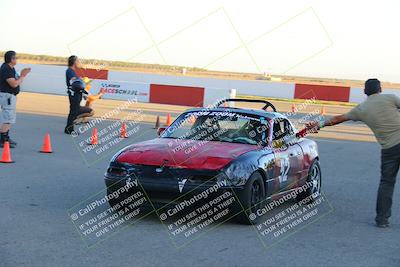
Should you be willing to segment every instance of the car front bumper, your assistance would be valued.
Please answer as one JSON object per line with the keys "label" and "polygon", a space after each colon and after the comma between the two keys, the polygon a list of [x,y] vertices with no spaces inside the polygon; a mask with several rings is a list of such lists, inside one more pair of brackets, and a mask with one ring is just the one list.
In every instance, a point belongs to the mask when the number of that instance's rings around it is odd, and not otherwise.
{"label": "car front bumper", "polygon": [[124,186],[129,182],[136,180],[138,184],[137,190],[142,190],[148,198],[154,202],[165,203],[178,202],[184,199],[197,195],[207,194],[214,195],[220,195],[227,191],[243,189],[239,186],[231,186],[227,181],[226,177],[223,172],[218,171],[178,169],[166,169],[162,172],[158,173],[154,171],[155,166],[136,166],[116,164],[112,163],[107,171],[105,175],[105,183],[109,193],[110,193]]}

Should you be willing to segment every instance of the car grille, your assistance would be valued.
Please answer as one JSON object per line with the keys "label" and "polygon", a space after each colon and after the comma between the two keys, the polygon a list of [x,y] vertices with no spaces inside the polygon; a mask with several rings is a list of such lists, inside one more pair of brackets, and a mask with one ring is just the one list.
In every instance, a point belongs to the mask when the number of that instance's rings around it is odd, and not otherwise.
{"label": "car grille", "polygon": [[[216,171],[200,170],[196,170],[179,168],[175,168],[167,167],[161,168],[157,166],[136,166],[135,169],[134,174],[138,176],[138,178],[143,177],[156,177],[170,179],[177,178],[181,179],[182,178],[198,182],[217,181],[217,176],[221,173]],[[162,169],[162,171],[159,170]]]}
{"label": "car grille", "polygon": [[187,179],[194,182],[198,183],[213,182],[217,181],[218,176],[222,175],[219,171],[200,170],[196,170],[180,168],[166,167],[142,165],[133,165],[111,164],[107,171],[106,176],[118,178],[123,178],[128,176],[132,176],[139,179],[139,180],[149,178],[160,180],[165,179]]}

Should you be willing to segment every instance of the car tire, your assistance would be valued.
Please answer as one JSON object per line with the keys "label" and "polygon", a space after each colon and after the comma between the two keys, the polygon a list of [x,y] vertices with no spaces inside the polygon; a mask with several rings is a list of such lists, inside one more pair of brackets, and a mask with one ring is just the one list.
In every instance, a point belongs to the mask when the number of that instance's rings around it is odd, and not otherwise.
{"label": "car tire", "polygon": [[256,211],[261,207],[265,199],[265,191],[264,180],[262,176],[259,172],[254,172],[250,177],[243,189],[237,192],[238,203],[236,205],[236,210],[239,214],[235,218],[236,221],[242,224],[252,225],[257,223],[259,216],[255,215]]}
{"label": "car tire", "polygon": [[306,180],[306,184],[311,182],[312,186],[308,187],[305,191],[301,192],[297,195],[296,199],[298,202],[307,199],[306,203],[311,203],[313,202],[320,196],[321,192],[322,182],[322,178],[321,169],[319,161],[316,158],[311,165],[309,169],[309,173]]}

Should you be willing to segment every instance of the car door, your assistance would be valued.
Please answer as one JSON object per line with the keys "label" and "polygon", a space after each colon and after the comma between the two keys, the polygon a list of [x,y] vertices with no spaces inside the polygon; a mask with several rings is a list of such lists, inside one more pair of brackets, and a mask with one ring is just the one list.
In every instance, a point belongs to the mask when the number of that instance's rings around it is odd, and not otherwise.
{"label": "car door", "polygon": [[291,175],[290,188],[294,188],[299,186],[302,178],[304,167],[304,154],[302,148],[298,143],[298,139],[295,135],[295,130],[293,126],[288,119],[284,119],[285,132],[285,136],[289,137],[286,140],[288,148],[289,158],[291,169]]}
{"label": "car door", "polygon": [[279,118],[274,121],[273,135],[273,139],[275,142],[274,147],[276,164],[278,167],[277,182],[279,185],[279,191],[282,192],[289,190],[298,186],[302,174],[303,168],[303,154],[301,146],[298,145],[295,136],[294,137],[295,132],[293,127],[289,121],[285,118]]}

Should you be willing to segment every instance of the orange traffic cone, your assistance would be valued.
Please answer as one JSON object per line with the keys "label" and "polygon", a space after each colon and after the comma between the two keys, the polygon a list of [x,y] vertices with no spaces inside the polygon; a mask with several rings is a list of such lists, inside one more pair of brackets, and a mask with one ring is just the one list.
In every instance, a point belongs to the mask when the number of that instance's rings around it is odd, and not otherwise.
{"label": "orange traffic cone", "polygon": [[39,151],[42,153],[53,153],[51,143],[50,134],[48,133],[46,133],[44,140],[44,142],[41,150]]}
{"label": "orange traffic cone", "polygon": [[127,138],[126,126],[127,125],[123,122],[121,126],[121,130],[120,135],[121,138]]}
{"label": "orange traffic cone", "polygon": [[160,118],[158,114],[156,120],[156,121],[154,129],[158,129],[160,126]]}
{"label": "orange traffic cone", "polygon": [[14,163],[14,160],[13,162],[11,158],[9,142],[8,141],[4,143],[4,146],[1,160],[0,161],[2,163]]}
{"label": "orange traffic cone", "polygon": [[97,128],[94,128],[93,131],[92,135],[90,139],[90,145],[98,145],[98,141]]}
{"label": "orange traffic cone", "polygon": [[291,108],[291,112],[294,113],[296,112],[296,108],[294,103],[292,103]]}
{"label": "orange traffic cone", "polygon": [[168,113],[167,115],[166,124],[164,125],[169,126],[170,126],[172,122],[172,119],[170,114]]}
{"label": "orange traffic cone", "polygon": [[326,115],[326,111],[324,106],[321,107],[320,115]]}

